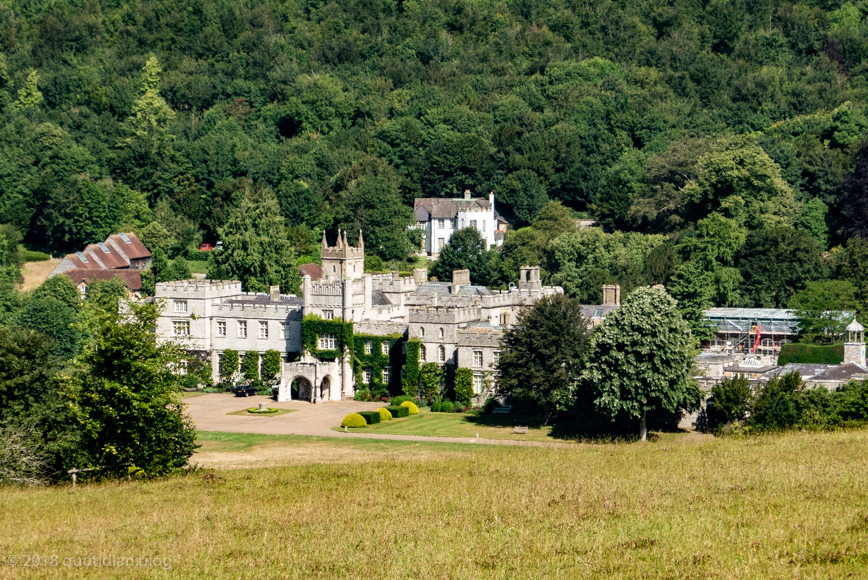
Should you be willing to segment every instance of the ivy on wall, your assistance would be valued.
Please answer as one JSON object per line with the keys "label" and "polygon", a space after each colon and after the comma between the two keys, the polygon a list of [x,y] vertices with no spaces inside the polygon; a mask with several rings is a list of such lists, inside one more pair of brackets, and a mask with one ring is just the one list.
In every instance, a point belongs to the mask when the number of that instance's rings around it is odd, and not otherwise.
{"label": "ivy on wall", "polygon": [[[304,351],[322,360],[337,360],[344,351],[352,353],[354,349],[353,326],[352,322],[345,322],[339,318],[332,320],[326,320],[312,314],[304,317],[302,324],[302,347]],[[318,345],[319,336],[333,333],[336,337],[336,348],[319,350]]]}
{"label": "ivy on wall", "polygon": [[419,363],[420,359],[421,341],[417,339],[411,339],[407,341],[406,352],[406,360],[403,368],[404,376],[402,385],[404,394],[414,397],[418,396],[419,388],[420,367]]}
{"label": "ivy on wall", "polygon": [[[356,382],[359,387],[375,390],[387,387],[391,391],[396,391],[400,389],[400,370],[404,362],[403,347],[403,337],[400,333],[383,336],[366,334],[355,334],[354,339],[354,358]],[[365,368],[370,368],[372,372],[372,378],[370,384],[366,385],[363,382],[363,372]],[[390,378],[388,384],[384,384],[382,380],[382,370],[388,367],[390,371]],[[382,344],[388,344],[387,354],[382,353]],[[370,353],[365,352],[370,344]]]}

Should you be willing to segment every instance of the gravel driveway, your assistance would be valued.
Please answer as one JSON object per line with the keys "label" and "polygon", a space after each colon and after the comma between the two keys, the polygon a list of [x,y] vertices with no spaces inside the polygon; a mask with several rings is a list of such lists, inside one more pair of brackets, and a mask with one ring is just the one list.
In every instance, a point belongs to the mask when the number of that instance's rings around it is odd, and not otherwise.
{"label": "gravel driveway", "polygon": [[[193,397],[183,400],[188,406],[187,410],[199,430],[205,431],[316,436],[433,442],[556,447],[571,444],[488,439],[477,439],[365,433],[345,433],[331,430],[339,425],[348,413],[375,410],[385,405],[381,402],[332,401],[316,404],[299,401],[278,403],[268,396],[243,397],[220,393]],[[267,402],[270,408],[293,409],[294,412],[268,417],[226,415],[232,412],[258,406],[258,402]]]}

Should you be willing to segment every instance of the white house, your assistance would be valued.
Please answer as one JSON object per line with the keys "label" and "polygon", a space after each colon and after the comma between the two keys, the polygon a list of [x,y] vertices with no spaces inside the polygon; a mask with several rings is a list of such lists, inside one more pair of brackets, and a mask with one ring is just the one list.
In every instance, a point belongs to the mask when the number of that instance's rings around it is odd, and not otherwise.
{"label": "white house", "polygon": [[488,198],[471,198],[470,190],[465,190],[463,199],[415,198],[414,211],[417,227],[423,231],[423,247],[426,254],[431,257],[438,257],[441,248],[446,245],[454,231],[468,227],[475,227],[480,233],[486,244],[486,250],[502,244],[503,236],[502,232],[506,230],[506,221],[498,215],[494,208],[494,194],[490,193]]}

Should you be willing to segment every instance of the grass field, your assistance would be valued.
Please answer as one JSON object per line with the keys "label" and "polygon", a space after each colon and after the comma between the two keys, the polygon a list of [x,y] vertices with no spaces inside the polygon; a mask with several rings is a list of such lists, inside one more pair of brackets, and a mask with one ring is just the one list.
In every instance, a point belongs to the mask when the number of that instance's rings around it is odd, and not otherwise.
{"label": "grass field", "polygon": [[19,288],[20,291],[30,291],[36,288],[43,283],[54,268],[59,264],[60,260],[49,260],[45,261],[27,262],[22,266],[21,271],[23,281]]}
{"label": "grass field", "polygon": [[[676,436],[657,443],[580,445],[568,449],[436,444],[368,440],[210,433],[202,433],[202,456],[258,458],[262,467],[207,470],[157,481],[108,483],[38,489],[5,489],[0,492],[0,557],[19,556],[19,566],[0,565],[0,578],[40,577],[330,578],[865,578],[868,568],[868,431],[702,440]],[[64,558],[96,556],[171,558],[171,569],[63,568]],[[26,570],[20,567],[23,554],[58,555],[59,567]]]}
{"label": "grass field", "polygon": [[190,268],[191,273],[196,274],[207,274],[208,264],[208,260],[188,260],[188,264]]}
{"label": "grass field", "polygon": [[[566,443],[565,440],[551,438],[551,427],[543,427],[539,418],[530,419],[504,415],[484,415],[478,416],[462,413],[433,413],[426,409],[421,409],[419,414],[402,418],[396,418],[362,428],[347,429],[351,432],[373,432],[387,434],[447,437],[476,438],[478,436],[485,439],[501,439],[523,441],[552,442]],[[529,427],[527,434],[515,434],[513,428],[518,425]],[[334,430],[344,430],[338,427]]]}

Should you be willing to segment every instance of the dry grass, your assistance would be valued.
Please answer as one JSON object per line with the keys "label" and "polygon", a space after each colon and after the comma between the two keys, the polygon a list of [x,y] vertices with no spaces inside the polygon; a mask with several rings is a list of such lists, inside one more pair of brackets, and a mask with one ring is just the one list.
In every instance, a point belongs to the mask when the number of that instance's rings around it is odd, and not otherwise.
{"label": "dry grass", "polygon": [[[301,577],[338,578],[829,578],[868,577],[868,431],[715,440],[683,445],[678,437],[645,444],[580,445],[566,449],[432,444],[401,442],[207,434],[203,453],[270,456],[279,450],[296,464],[270,468],[199,472],[166,480],[37,489],[5,489],[0,496],[0,555],[17,554],[97,555],[170,557],[171,571],[134,571],[110,568],[78,570],[80,577],[266,578]],[[0,578],[21,578],[23,569],[0,566]],[[47,577],[72,575],[62,567],[35,571]]]}
{"label": "dry grass", "polygon": [[28,262],[23,265],[21,269],[21,273],[23,277],[23,282],[19,287],[19,291],[30,291],[36,288],[44,282],[61,260],[52,259],[47,261]]}

